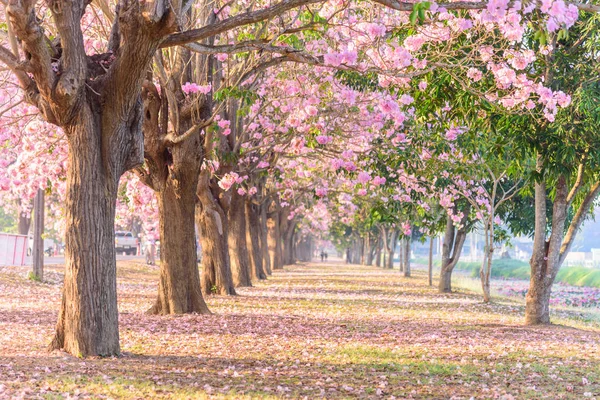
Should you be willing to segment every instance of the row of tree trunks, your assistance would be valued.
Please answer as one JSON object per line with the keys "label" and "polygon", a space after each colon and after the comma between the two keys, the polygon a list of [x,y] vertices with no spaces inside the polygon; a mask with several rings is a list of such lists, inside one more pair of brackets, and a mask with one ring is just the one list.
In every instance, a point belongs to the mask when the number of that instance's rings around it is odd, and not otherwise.
{"label": "row of tree trunks", "polygon": [[297,259],[304,262],[308,262],[312,260],[312,255],[314,251],[314,245],[312,239],[312,235],[307,237],[301,237],[297,240],[296,245],[296,253]]}

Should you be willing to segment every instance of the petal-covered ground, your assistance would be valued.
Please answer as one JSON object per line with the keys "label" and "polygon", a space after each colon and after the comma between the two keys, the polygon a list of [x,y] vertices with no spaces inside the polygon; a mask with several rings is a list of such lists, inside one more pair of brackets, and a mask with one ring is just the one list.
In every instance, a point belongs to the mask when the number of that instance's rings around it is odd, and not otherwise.
{"label": "petal-covered ground", "polygon": [[144,315],[156,295],[158,269],[135,263],[119,263],[120,330],[123,356],[119,358],[81,360],[59,352],[45,352],[59,311],[61,268],[48,269],[46,284],[26,280],[26,269],[0,268],[0,398],[276,398],[433,398],[437,399],[540,398],[600,398],[600,326],[594,322],[585,322],[577,312],[562,311],[555,319],[562,325],[543,327],[523,327],[523,303],[507,300],[490,305],[481,304],[478,296],[466,293],[441,295],[427,285],[424,273],[415,270],[415,278],[402,278],[398,272],[332,262],[327,263],[289,266],[252,288],[239,289],[239,297],[210,296],[207,301],[214,314],[164,317]]}

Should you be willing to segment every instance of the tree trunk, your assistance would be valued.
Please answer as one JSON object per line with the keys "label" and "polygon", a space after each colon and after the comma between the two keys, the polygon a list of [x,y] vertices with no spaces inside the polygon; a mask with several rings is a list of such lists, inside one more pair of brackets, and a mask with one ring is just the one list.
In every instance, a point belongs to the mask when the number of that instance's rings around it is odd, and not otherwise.
{"label": "tree trunk", "polygon": [[489,303],[491,299],[490,277],[491,273],[493,254],[494,249],[493,246],[493,213],[484,223],[484,235],[485,237],[484,254],[480,271],[480,278],[482,286],[483,298],[483,303]]}
{"label": "tree trunk", "polygon": [[93,114],[89,108],[85,107],[83,111],[73,123],[73,127],[66,132],[69,142],[69,168],[67,172],[65,251],[65,271],[62,301],[55,336],[49,349],[63,349],[69,353],[80,357],[93,356],[108,356],[120,354],[118,323],[115,240],[114,235],[114,223],[118,181],[120,174],[112,174],[104,167],[107,160],[103,160],[100,140],[102,136],[97,115]]}
{"label": "tree trunk", "polygon": [[45,212],[44,199],[44,192],[42,189],[38,189],[34,202],[34,221],[33,244],[32,254],[33,264],[33,276],[40,281],[43,281],[44,251],[44,242],[43,238],[44,228],[44,216]]}
{"label": "tree trunk", "polygon": [[404,260],[404,250],[405,246],[404,244],[405,240],[403,237],[400,241],[399,260],[399,271],[402,272],[404,271],[404,265],[405,267]]}
{"label": "tree trunk", "polygon": [[286,227],[286,230],[283,235],[283,256],[284,254],[283,261],[284,265],[294,265],[295,261],[293,254],[294,233],[295,233],[296,221],[289,221]]}
{"label": "tree trunk", "polygon": [[197,177],[183,174],[172,175],[158,194],[159,224],[161,250],[160,252],[161,266],[157,300],[147,313],[159,315],[193,313],[208,314],[210,312],[202,296],[196,251],[195,212]]}
{"label": "tree trunk", "polygon": [[282,256],[281,251],[280,240],[281,236],[279,226],[279,217],[278,212],[274,212],[269,217],[267,222],[268,234],[268,247],[270,259],[270,265],[273,270],[283,269]]}
{"label": "tree trunk", "polygon": [[391,230],[390,235],[390,237],[387,250],[386,261],[387,261],[386,268],[391,269],[393,269],[393,263],[395,250],[397,242],[397,238],[398,234],[395,230]]}
{"label": "tree trunk", "polygon": [[377,242],[377,246],[375,252],[375,263],[377,267],[381,267],[382,263],[382,241],[379,239]]}
{"label": "tree trunk", "polygon": [[202,276],[201,283],[202,291],[206,294],[236,295],[231,274],[229,254],[227,242],[227,223],[224,211],[218,202],[214,197],[208,186],[208,175],[211,173],[204,169],[201,174],[199,186],[197,194],[199,200],[196,213],[196,222],[200,231],[200,239],[203,253],[202,262]]}
{"label": "tree trunk", "polygon": [[405,278],[406,277],[410,277],[411,275],[410,252],[411,254],[411,242],[410,238],[406,238],[404,241],[404,267],[403,269]]}
{"label": "tree trunk", "polygon": [[452,291],[451,280],[453,270],[459,260],[467,234],[465,223],[469,210],[462,211],[465,215],[461,224],[462,227],[457,231],[450,216],[447,217],[446,232],[444,238],[442,249],[442,263],[440,272],[440,276],[438,288],[440,293],[449,293]]}
{"label": "tree trunk", "polygon": [[50,349],[62,349],[76,356],[111,356],[120,354],[119,344],[114,223],[118,182],[123,173],[143,164],[143,138],[141,128],[143,117],[140,99],[141,86],[153,56],[163,39],[178,28],[175,15],[162,3],[152,8],[127,4],[118,9],[110,45],[110,58],[92,60],[86,55],[80,21],[88,2],[65,2],[56,7],[50,7],[57,31],[52,33],[60,38],[59,71],[52,71],[49,49],[32,4],[25,5],[15,2],[9,5],[10,22],[28,57],[28,71],[33,77],[28,91],[47,121],[63,128],[69,147],[66,196],[65,263],[64,287],[55,336],[50,345]]}
{"label": "tree trunk", "polygon": [[231,201],[228,212],[228,242],[230,259],[233,282],[235,287],[247,287],[252,286],[250,271],[250,263],[248,251],[248,246],[246,240],[246,227],[245,204],[245,199],[234,190],[231,194]]}
{"label": "tree trunk", "polygon": [[263,259],[262,250],[260,247],[260,218],[257,204],[253,204],[251,199],[246,199],[246,229],[247,233],[246,240],[250,247],[249,256],[250,254],[251,271],[251,280],[262,280],[266,279],[266,274],[263,268]]}
{"label": "tree trunk", "polygon": [[431,286],[433,285],[432,281],[433,263],[433,248],[434,244],[433,237],[430,237],[429,246],[428,268],[428,285]]}
{"label": "tree trunk", "polygon": [[25,211],[21,209],[22,207],[22,203],[20,199],[19,202],[19,207],[20,205],[18,224],[18,234],[23,235],[28,235],[29,233],[30,226],[31,222],[31,216],[30,212]]}
{"label": "tree trunk", "polygon": [[549,304],[552,284],[554,280],[556,265],[558,258],[552,254],[556,252],[557,233],[560,223],[559,219],[563,219],[563,225],[560,233],[561,239],[564,226],[564,218],[566,218],[566,207],[563,212],[561,204],[564,200],[566,206],[566,194],[564,176],[558,179],[553,213],[552,228],[550,240],[546,242],[546,206],[547,196],[545,182],[535,182],[535,229],[532,256],[530,262],[531,270],[530,285],[526,297],[525,320],[526,325],[550,324]]}
{"label": "tree trunk", "polygon": [[267,205],[263,203],[260,207],[259,232],[260,244],[264,269],[267,275],[271,275],[272,273],[271,260],[269,250],[268,238],[267,215]]}

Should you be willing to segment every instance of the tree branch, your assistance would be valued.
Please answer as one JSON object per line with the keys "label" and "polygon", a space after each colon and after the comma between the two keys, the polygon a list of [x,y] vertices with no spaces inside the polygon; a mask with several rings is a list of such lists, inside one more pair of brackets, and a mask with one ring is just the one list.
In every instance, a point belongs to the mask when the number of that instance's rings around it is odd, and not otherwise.
{"label": "tree branch", "polygon": [[55,75],[51,66],[51,55],[42,29],[39,24],[36,16],[34,7],[35,3],[33,0],[11,0],[7,8],[7,13],[9,21],[15,34],[22,42],[22,47],[30,70],[34,77],[39,91],[48,101],[52,98],[52,89],[54,85]]}
{"label": "tree branch", "polygon": [[559,263],[559,267],[563,263],[573,243],[576,234],[580,228],[584,220],[591,208],[595,200],[600,193],[600,181],[597,181],[590,189],[573,218],[560,248]]}
{"label": "tree branch", "polygon": [[578,168],[578,171],[576,180],[567,197],[567,206],[571,205],[575,197],[576,196],[583,185],[583,176],[585,169],[584,163],[585,157],[584,158]]}
{"label": "tree branch", "polygon": [[211,125],[214,120],[214,116],[207,120],[193,126],[181,135],[176,136],[172,133],[166,136],[163,141],[167,146],[171,145],[175,145],[181,143],[199,131]]}
{"label": "tree branch", "polygon": [[273,6],[263,9],[239,14],[221,21],[196,29],[170,35],[161,45],[162,48],[185,44],[199,41],[235,28],[241,26],[263,21],[270,18],[277,16],[286,11],[302,6],[323,2],[323,0],[283,0]]}

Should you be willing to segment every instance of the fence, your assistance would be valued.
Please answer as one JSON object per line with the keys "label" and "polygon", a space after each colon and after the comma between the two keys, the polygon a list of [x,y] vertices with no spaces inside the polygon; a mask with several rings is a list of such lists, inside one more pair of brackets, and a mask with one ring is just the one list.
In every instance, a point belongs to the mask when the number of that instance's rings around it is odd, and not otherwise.
{"label": "fence", "polygon": [[25,235],[19,235],[3,233],[0,233],[0,266],[20,266],[25,265],[28,242],[28,237]]}

